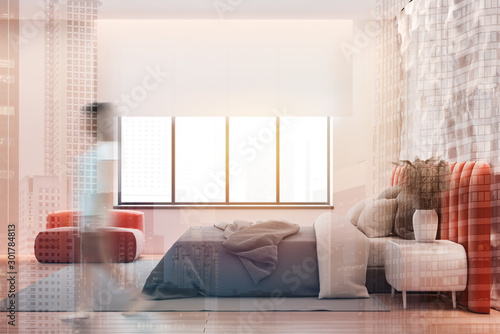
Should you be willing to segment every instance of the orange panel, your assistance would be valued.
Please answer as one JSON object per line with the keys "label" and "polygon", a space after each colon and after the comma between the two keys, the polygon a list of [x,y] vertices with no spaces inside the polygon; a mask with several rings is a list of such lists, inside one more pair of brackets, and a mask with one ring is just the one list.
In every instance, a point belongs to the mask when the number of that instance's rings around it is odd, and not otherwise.
{"label": "orange panel", "polygon": [[459,199],[459,189],[461,173],[464,166],[466,162],[460,162],[455,164],[451,175],[450,184],[449,209],[449,240],[454,242],[458,242],[458,215],[459,205],[458,207]]}
{"label": "orange panel", "polygon": [[70,211],[63,210],[59,211],[55,211],[47,213],[46,224],[46,228],[49,229],[60,227],[69,227],[74,226],[73,219],[75,215],[73,211]]}
{"label": "orange panel", "polygon": [[468,208],[468,296],[468,306],[470,311],[481,313],[490,313],[490,273],[491,269],[490,250],[491,197],[490,187],[491,181],[491,177],[489,165],[483,162],[477,162],[475,165],[470,177]]}

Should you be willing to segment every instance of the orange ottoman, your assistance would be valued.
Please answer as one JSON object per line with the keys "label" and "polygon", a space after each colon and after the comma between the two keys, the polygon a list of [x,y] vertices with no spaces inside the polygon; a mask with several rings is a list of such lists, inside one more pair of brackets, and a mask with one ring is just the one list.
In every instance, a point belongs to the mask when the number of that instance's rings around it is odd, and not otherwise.
{"label": "orange ottoman", "polygon": [[110,226],[88,231],[81,229],[79,225],[81,218],[77,211],[55,211],[47,214],[47,231],[40,232],[36,238],[34,248],[36,257],[39,262],[62,263],[85,262],[132,262],[140,256],[144,247],[145,240],[144,229],[144,213],[132,210],[111,210],[110,215]]}

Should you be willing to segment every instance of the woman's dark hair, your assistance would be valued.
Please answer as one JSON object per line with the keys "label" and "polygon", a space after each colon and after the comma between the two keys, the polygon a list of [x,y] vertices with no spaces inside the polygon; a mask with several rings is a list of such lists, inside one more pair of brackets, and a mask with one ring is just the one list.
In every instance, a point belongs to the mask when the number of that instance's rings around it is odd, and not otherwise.
{"label": "woman's dark hair", "polygon": [[81,108],[82,112],[88,114],[92,114],[92,118],[95,117],[97,118],[97,133],[94,132],[92,135],[97,137],[98,140],[107,141],[115,141],[114,135],[115,131],[114,132],[116,121],[115,104],[108,102],[102,103],[94,102],[85,105]]}
{"label": "woman's dark hair", "polygon": [[104,110],[109,110],[112,108],[114,108],[114,104],[109,102],[105,102],[101,103],[97,102],[87,104],[81,108],[82,111],[88,113],[96,113],[96,114]]}

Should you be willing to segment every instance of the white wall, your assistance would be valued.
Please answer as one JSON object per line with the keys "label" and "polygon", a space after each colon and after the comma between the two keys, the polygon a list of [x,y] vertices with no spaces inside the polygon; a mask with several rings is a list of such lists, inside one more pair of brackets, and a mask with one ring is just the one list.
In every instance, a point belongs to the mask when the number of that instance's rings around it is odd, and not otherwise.
{"label": "white wall", "polygon": [[146,243],[145,253],[160,254],[165,252],[186,230],[189,226],[209,226],[222,222],[232,222],[237,219],[255,222],[260,220],[279,219],[285,219],[291,222],[301,225],[312,225],[314,221],[319,215],[328,210],[310,209],[164,209],[150,209],[140,210],[145,212],[147,242]]}

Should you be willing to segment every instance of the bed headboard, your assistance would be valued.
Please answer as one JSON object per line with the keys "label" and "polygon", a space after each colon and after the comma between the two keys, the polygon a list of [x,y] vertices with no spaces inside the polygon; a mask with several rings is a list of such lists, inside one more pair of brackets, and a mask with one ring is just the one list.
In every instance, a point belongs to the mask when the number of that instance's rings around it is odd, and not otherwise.
{"label": "bed headboard", "polygon": [[[459,295],[458,302],[467,307],[470,311],[480,313],[490,313],[490,295],[491,291],[490,282],[491,263],[490,254],[491,194],[490,189],[491,180],[490,167],[486,162],[458,162],[449,164],[451,175],[450,189],[444,193],[440,203],[439,218],[438,239],[450,240],[459,243],[465,248],[468,260],[468,278],[466,290]],[[390,183],[394,186],[398,184],[404,171],[401,166],[397,166],[392,170]]]}

